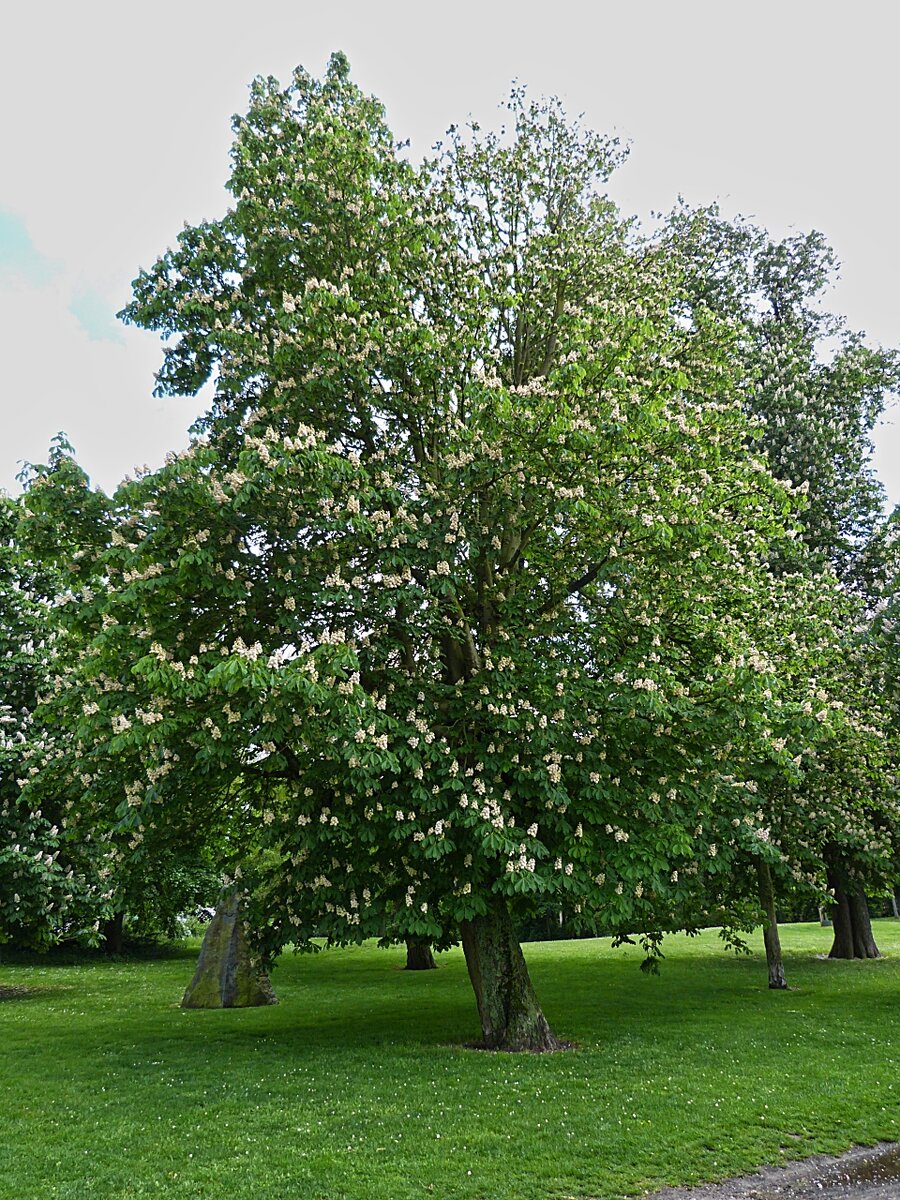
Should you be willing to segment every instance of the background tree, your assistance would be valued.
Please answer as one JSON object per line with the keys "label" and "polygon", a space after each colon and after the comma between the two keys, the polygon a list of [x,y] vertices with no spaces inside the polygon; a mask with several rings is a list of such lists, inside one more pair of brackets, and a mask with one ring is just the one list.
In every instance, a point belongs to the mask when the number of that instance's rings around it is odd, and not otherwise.
{"label": "background tree", "polygon": [[59,938],[88,936],[98,911],[97,898],[91,886],[90,848],[69,846],[61,830],[61,815],[51,794],[42,805],[32,806],[23,800],[19,786],[28,769],[28,753],[39,736],[33,724],[39,696],[50,687],[54,632],[52,609],[56,584],[52,572],[31,561],[21,548],[18,534],[20,503],[0,493],[0,945],[10,942],[20,947],[43,948]]}
{"label": "background tree", "polygon": [[[871,466],[873,428],[900,386],[900,354],[870,346],[823,303],[838,268],[832,252],[818,232],[773,241],[767,232],[741,219],[727,223],[715,208],[696,210],[681,207],[671,216],[663,237],[682,256],[690,305],[711,306],[741,331],[735,342],[743,366],[746,409],[762,422],[761,447],[775,476],[801,486],[806,500],[799,517],[797,545],[772,561],[778,573],[805,573],[825,598],[833,591],[829,576],[835,573],[846,596],[834,595],[833,614],[823,612],[818,637],[826,654],[809,675],[808,689],[814,703],[829,697],[851,715],[829,752],[818,758],[790,794],[778,781],[770,805],[789,872],[817,875],[835,894],[837,924],[834,955],[845,956],[854,944],[876,954],[863,888],[883,889],[891,854],[884,831],[895,825],[893,765],[883,746],[891,740],[877,679],[876,646],[866,632],[869,618],[893,569],[885,552],[884,491]],[[764,866],[761,877],[770,930],[774,902]],[[815,846],[819,865],[810,864],[810,846]],[[794,671],[801,658],[792,654]]]}
{"label": "background tree", "polygon": [[670,215],[661,237],[682,258],[688,307],[710,308],[736,324],[746,410],[762,422],[761,448],[775,476],[802,486],[806,500],[799,521],[802,541],[810,556],[804,568],[812,572],[830,567],[847,587],[866,596],[879,590],[884,576],[872,554],[885,519],[885,492],[872,464],[874,428],[900,389],[900,352],[867,344],[864,334],[847,329],[845,319],[826,308],[827,291],[837,279],[838,263],[822,235],[815,231],[776,241],[766,231],[743,219],[727,222],[714,207],[695,210],[682,206]]}
{"label": "background tree", "polygon": [[[131,831],[120,832],[114,807],[103,808],[90,794],[90,773],[83,762],[71,762],[71,728],[44,723],[34,712],[37,694],[65,690],[69,672],[83,649],[86,630],[84,615],[106,583],[100,564],[114,521],[110,499],[92,487],[63,434],[52,443],[47,464],[29,465],[23,475],[25,490],[15,509],[15,562],[30,565],[28,593],[16,590],[10,611],[33,632],[27,645],[32,670],[23,679],[31,706],[28,717],[31,746],[19,735],[20,775],[25,774],[25,762],[36,749],[45,759],[41,806],[52,818],[61,860],[76,870],[83,884],[90,880],[92,924],[101,943],[110,953],[122,952],[125,937],[151,941],[176,935],[179,915],[216,896],[222,876],[214,864],[211,841],[182,826],[174,837],[160,827],[152,847],[131,845]],[[55,789],[56,772],[42,749],[51,746],[81,787],[76,793],[68,785]],[[56,934],[72,935],[71,923],[55,921]],[[122,801],[121,784],[111,779],[116,805]],[[91,710],[94,697],[86,697],[81,705]],[[70,720],[84,719],[84,711]]]}

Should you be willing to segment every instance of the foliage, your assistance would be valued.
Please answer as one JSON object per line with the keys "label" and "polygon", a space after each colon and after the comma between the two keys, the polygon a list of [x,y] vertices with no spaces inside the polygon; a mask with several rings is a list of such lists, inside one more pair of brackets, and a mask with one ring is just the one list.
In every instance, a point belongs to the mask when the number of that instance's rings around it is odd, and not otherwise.
{"label": "foliage", "polygon": [[824,892],[826,867],[836,868],[851,891],[881,892],[896,877],[897,864],[896,714],[890,703],[890,648],[883,636],[883,621],[871,622],[898,570],[893,525],[883,514],[884,492],[871,466],[873,428],[900,388],[900,352],[873,347],[824,306],[825,296],[838,271],[834,255],[819,232],[776,240],[746,220],[726,222],[715,207],[693,211],[682,205],[671,216],[661,236],[683,259],[689,306],[711,307],[734,324],[746,409],[762,421],[761,447],[774,474],[799,486],[805,497],[796,545],[788,555],[779,547],[771,563],[778,574],[807,578],[806,591],[819,597],[797,615],[781,669],[791,673],[816,707],[827,702],[844,714],[828,743],[807,760],[800,780],[776,780],[764,789],[763,805],[778,855],[770,862],[793,885],[804,881]]}
{"label": "foliage", "polygon": [[50,608],[55,584],[51,572],[29,560],[21,551],[17,532],[20,513],[19,503],[0,493],[0,735],[0,944],[11,941],[21,945],[42,946],[63,934],[69,936],[83,934],[93,919],[91,891],[85,871],[87,852],[67,846],[60,830],[61,818],[51,794],[42,807],[29,805],[20,795],[19,780],[26,774],[26,758],[36,739],[33,720],[39,694],[49,686],[54,634]]}
{"label": "foliage", "polygon": [[45,945],[60,938],[96,940],[104,922],[119,914],[125,917],[127,935],[144,939],[175,936],[178,913],[215,898],[221,881],[210,865],[209,844],[181,830],[177,839],[158,837],[151,855],[125,857],[115,843],[122,840],[112,815],[75,801],[70,789],[56,787],[53,769],[47,769],[38,804],[30,805],[17,782],[35,769],[34,759],[43,760],[51,747],[83,788],[87,776],[68,727],[55,725],[52,695],[61,685],[67,665],[82,652],[81,610],[106,583],[97,567],[101,550],[108,542],[111,519],[109,498],[92,489],[63,434],[53,441],[47,465],[28,466],[22,476],[27,489],[19,502],[8,501],[5,509],[4,622],[8,642],[6,686],[9,769],[3,771],[7,815],[17,813],[19,823],[7,838],[18,843],[15,885],[0,889],[5,903],[16,911],[6,935],[18,945]]}
{"label": "foliage", "polygon": [[837,278],[838,263],[821,233],[814,231],[776,241],[763,229],[742,218],[728,223],[715,207],[693,210],[683,205],[671,213],[662,237],[682,255],[689,304],[712,308],[737,326],[747,410],[763,420],[762,448],[775,475],[800,485],[807,501],[801,518],[802,539],[809,556],[807,570],[833,569],[844,584],[870,598],[884,582],[882,565],[872,551],[880,544],[885,494],[872,465],[872,434],[880,417],[900,393],[900,351],[873,346],[825,306],[826,294]]}
{"label": "foliage", "polygon": [[377,104],[351,84],[345,59],[335,55],[321,83],[298,70],[288,88],[257,79],[247,117],[235,118],[231,208],[221,220],[183,230],[176,246],[139,277],[125,319],[167,335],[159,392],[195,391],[213,375],[216,396],[188,451],[116,492],[106,532],[83,556],[101,586],[61,610],[72,649],[44,719],[66,734],[45,752],[30,792],[66,794],[81,822],[119,827],[118,860],[220,825],[237,851],[265,848],[265,869],[252,879],[258,930],[269,952],[320,932],[337,943],[385,933],[439,937],[502,897],[521,916],[548,900],[605,929],[676,928],[743,911],[726,886],[733,864],[765,829],[756,795],[761,779],[789,776],[841,719],[829,697],[816,709],[779,656],[765,652],[815,606],[802,577],[772,576],[771,561],[790,554],[794,498],[754,452],[734,323],[687,291],[683,252],[641,239],[601,193],[619,148],[514,90],[506,135],[453,131],[437,158],[416,168],[403,158]]}

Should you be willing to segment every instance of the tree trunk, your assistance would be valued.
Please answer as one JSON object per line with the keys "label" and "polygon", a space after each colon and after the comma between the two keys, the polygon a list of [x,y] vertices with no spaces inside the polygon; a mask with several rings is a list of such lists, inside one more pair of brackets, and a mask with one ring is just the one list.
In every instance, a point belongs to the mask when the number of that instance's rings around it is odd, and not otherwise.
{"label": "tree trunk", "polygon": [[900,910],[898,910],[898,904],[896,890],[891,895],[891,904],[894,918],[900,918]]}
{"label": "tree trunk", "polygon": [[182,1008],[221,1008],[258,1006],[276,1003],[276,998],[268,977],[253,960],[247,939],[237,890],[233,888],[223,892],[218,901],[216,912],[207,929],[195,974],[182,999]]}
{"label": "tree trunk", "polygon": [[834,930],[834,941],[828,957],[836,959],[876,958],[881,956],[874,940],[868,908],[864,894],[860,892],[848,893],[832,871],[828,871],[828,885],[834,890],[835,900],[832,915]]}
{"label": "tree trunk", "polygon": [[436,969],[436,963],[433,956],[429,939],[410,935],[405,938],[407,953],[405,969],[418,971]]}
{"label": "tree trunk", "polygon": [[551,1031],[537,1000],[519,943],[514,933],[507,906],[502,898],[492,897],[486,914],[460,923],[461,937],[470,979],[474,990],[484,1037],[484,1048],[492,1050],[546,1052],[562,1049],[566,1046]]}
{"label": "tree trunk", "polygon": [[881,956],[874,939],[868,905],[865,896],[862,892],[854,892],[848,896],[853,936],[854,953],[856,958],[877,958]]}
{"label": "tree trunk", "polygon": [[766,922],[764,926],[764,940],[768,970],[769,988],[779,990],[787,989],[777,919],[773,883],[769,864],[758,859],[757,868],[760,901],[766,916]]}
{"label": "tree trunk", "polygon": [[829,954],[829,958],[842,959],[852,959],[854,955],[854,944],[850,909],[847,895],[843,888],[829,880],[829,884],[834,890],[835,900],[831,913],[834,935],[833,944]]}
{"label": "tree trunk", "polygon": [[102,926],[103,950],[105,954],[117,955],[123,952],[123,936],[124,912],[118,912],[110,919],[104,922]]}

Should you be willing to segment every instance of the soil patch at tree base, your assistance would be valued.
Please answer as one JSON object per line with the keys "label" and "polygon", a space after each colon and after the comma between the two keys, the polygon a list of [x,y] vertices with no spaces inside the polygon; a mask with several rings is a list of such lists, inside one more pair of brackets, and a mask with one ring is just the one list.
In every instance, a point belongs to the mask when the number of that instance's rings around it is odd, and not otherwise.
{"label": "soil patch at tree base", "polygon": [[4,985],[0,985],[0,1002],[6,1001],[32,999],[52,991],[55,989],[49,988],[32,988],[20,986]]}
{"label": "soil patch at tree base", "polygon": [[461,1043],[461,1049],[476,1051],[488,1054],[535,1055],[555,1054],[567,1051],[580,1049],[578,1043],[569,1041],[559,1041],[555,1046],[542,1049],[505,1047],[489,1046],[484,1041]]}

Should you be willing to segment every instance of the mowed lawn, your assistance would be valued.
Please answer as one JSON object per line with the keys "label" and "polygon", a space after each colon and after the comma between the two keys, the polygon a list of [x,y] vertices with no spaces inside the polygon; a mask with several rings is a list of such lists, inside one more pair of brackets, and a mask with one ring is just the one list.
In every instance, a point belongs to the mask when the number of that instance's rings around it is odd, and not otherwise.
{"label": "mowed lawn", "polygon": [[900,921],[874,923],[884,960],[854,964],[824,961],[830,934],[815,924],[783,928],[790,992],[769,993],[759,935],[751,958],[728,955],[714,932],[668,940],[661,976],[644,976],[637,949],[612,950],[607,940],[532,944],[525,951],[546,1012],[556,1032],[579,1044],[572,1052],[540,1057],[480,1053],[463,1047],[480,1033],[461,951],[441,955],[437,972],[404,973],[402,952],[365,947],[283,959],[272,977],[281,1002],[273,1008],[211,1012],[181,1011],[177,1002],[192,973],[196,946],[158,960],[0,966],[0,988],[29,990],[0,1001],[0,1191],[1,1200],[96,1200],[158,1196],[215,1200],[463,1200],[550,1200],[634,1196],[659,1186],[727,1176],[766,1163],[900,1137]]}

